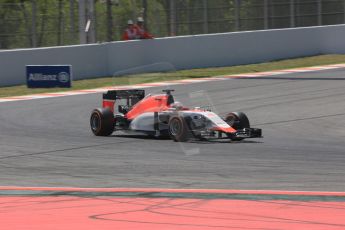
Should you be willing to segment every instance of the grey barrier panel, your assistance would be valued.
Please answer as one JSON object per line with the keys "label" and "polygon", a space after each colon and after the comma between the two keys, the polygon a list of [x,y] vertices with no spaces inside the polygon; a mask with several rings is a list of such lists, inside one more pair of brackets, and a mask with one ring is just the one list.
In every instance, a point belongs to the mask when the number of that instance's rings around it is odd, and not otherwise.
{"label": "grey barrier panel", "polygon": [[73,65],[74,80],[106,76],[111,76],[115,73],[119,73],[142,66],[146,66],[143,70],[147,72],[156,72],[162,70],[162,66],[154,63],[168,63],[177,70],[195,68],[216,67],[255,63],[274,60],[327,53],[345,53],[345,25],[326,26],[269,30],[241,32],[161,38],[151,40],[129,41],[124,41],[96,44],[41,48],[0,51],[0,87],[25,83],[25,65],[53,65],[64,64]]}

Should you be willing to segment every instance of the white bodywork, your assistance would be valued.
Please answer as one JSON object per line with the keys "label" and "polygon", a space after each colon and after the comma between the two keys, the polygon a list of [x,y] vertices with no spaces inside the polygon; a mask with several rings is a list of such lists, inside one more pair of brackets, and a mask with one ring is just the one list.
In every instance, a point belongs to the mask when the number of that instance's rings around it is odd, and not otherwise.
{"label": "white bodywork", "polygon": [[[185,117],[187,116],[192,118],[192,120],[197,120],[201,118],[206,118],[205,121],[207,121],[207,128],[218,127],[225,128],[229,128],[230,126],[221,118],[216,114],[212,112],[208,111],[190,110],[183,111],[182,109],[182,111],[178,111],[178,114]],[[130,124],[129,128],[130,130],[147,131],[155,131],[154,128],[154,124],[155,120],[154,116],[154,112],[148,112],[140,115],[133,120]],[[168,129],[168,125],[163,123],[159,119],[159,130],[161,130]],[[170,114],[175,113],[177,112],[174,111],[169,111],[165,112],[159,112],[159,115],[166,113]]]}
{"label": "white bodywork", "polygon": [[154,131],[154,112],[146,112],[148,113],[144,113],[135,118],[130,124],[129,129],[133,130],[148,131]]}
{"label": "white bodywork", "polygon": [[212,112],[208,111],[191,111],[192,116],[193,115],[196,114],[201,115],[205,117],[212,122],[215,126],[223,128],[229,128],[230,126],[221,118],[216,114]]}

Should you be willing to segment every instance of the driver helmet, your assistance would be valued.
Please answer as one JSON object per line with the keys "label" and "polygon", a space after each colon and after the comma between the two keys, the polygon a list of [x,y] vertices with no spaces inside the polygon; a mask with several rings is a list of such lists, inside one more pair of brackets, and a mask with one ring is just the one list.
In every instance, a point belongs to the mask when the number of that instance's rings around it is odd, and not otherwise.
{"label": "driver helmet", "polygon": [[171,104],[171,107],[176,109],[177,110],[182,110],[183,108],[183,104],[181,102],[175,101],[175,102]]}

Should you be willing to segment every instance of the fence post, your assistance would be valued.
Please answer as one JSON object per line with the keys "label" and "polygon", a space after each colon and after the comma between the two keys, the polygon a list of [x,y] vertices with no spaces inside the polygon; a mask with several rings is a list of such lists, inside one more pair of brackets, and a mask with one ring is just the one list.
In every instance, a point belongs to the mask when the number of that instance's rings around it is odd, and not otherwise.
{"label": "fence post", "polygon": [[37,47],[37,38],[36,27],[36,23],[37,7],[36,0],[32,0],[31,2],[32,10],[32,22],[31,35],[32,47]]}
{"label": "fence post", "polygon": [[130,2],[132,14],[132,20],[136,20],[138,16],[136,1],[137,0],[131,0]]}
{"label": "fence post", "polygon": [[147,21],[147,17],[148,7],[147,0],[142,0],[143,15],[142,16],[144,20],[145,24],[144,22],[144,27],[147,31],[148,28],[147,27],[148,24]]}
{"label": "fence post", "polygon": [[294,0],[290,0],[290,26],[291,28],[295,27],[295,5]]}
{"label": "fence post", "polygon": [[94,4],[95,4],[94,0],[88,0],[88,21],[89,19],[91,23],[90,28],[90,29],[87,35],[88,37],[88,41],[91,43],[95,43],[96,41],[96,26],[95,13],[95,9]]}
{"label": "fence post", "polygon": [[241,29],[240,16],[240,0],[235,0],[235,30],[238,31]]}
{"label": "fence post", "polygon": [[321,0],[317,0],[317,24],[318,26],[322,25],[322,4]]}
{"label": "fence post", "polygon": [[86,44],[87,40],[85,29],[86,23],[86,14],[85,16],[86,10],[86,0],[79,0],[78,10],[79,12],[79,34],[80,44]]}
{"label": "fence post", "polygon": [[171,0],[169,1],[170,3],[170,8],[169,6],[170,10],[170,36],[176,36],[176,9],[175,0]]}
{"label": "fence post", "polygon": [[74,6],[75,8],[74,0],[70,0],[70,34],[69,39],[70,37],[70,42],[73,42],[74,38],[75,28],[75,21]]}
{"label": "fence post", "polygon": [[[268,29],[269,27],[268,12],[268,0],[264,0],[264,29]],[[275,18],[271,19],[274,20],[274,19]]]}
{"label": "fence post", "polygon": [[203,28],[205,34],[209,33],[208,32],[208,0],[203,0],[203,19],[204,23]]}
{"label": "fence post", "polygon": [[345,0],[343,0],[343,5],[344,19],[344,25],[345,23]]}
{"label": "fence post", "polygon": [[111,0],[106,0],[106,15],[107,35],[107,41],[112,41],[113,33],[113,21],[112,8],[112,4]]}

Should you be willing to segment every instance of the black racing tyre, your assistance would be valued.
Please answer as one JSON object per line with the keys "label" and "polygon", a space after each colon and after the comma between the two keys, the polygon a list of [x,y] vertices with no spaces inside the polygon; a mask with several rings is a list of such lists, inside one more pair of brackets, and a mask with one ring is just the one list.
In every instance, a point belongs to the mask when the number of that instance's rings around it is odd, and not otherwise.
{"label": "black racing tyre", "polygon": [[[245,113],[241,112],[232,112],[227,115],[224,120],[226,121],[228,125],[237,130],[246,128],[250,128],[250,123],[248,118]],[[244,139],[245,138],[239,137],[234,137],[230,135],[227,135],[233,140],[239,141]]]}
{"label": "black racing tyre", "polygon": [[93,133],[97,136],[108,136],[112,134],[114,130],[114,125],[115,125],[113,112],[110,109],[106,108],[99,108],[92,111],[90,119],[90,126]]}
{"label": "black racing tyre", "polygon": [[184,118],[179,116],[174,116],[169,119],[169,124],[168,122],[169,128],[169,134],[171,138],[172,139],[177,142],[183,142],[188,141],[190,137],[191,137],[189,128]]}

